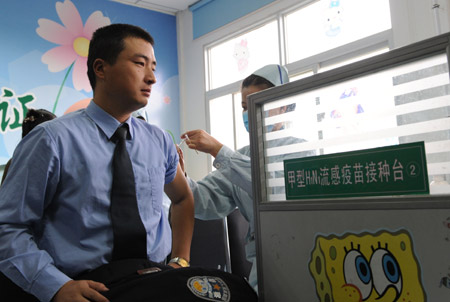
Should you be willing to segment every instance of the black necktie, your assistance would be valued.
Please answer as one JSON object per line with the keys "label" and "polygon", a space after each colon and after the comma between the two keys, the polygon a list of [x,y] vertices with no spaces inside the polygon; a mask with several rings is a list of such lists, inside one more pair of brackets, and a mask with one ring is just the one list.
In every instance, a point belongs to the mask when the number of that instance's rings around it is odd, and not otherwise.
{"label": "black necktie", "polygon": [[111,215],[113,230],[114,241],[113,252],[113,260],[132,258],[142,258],[147,259],[146,238],[146,231],[139,214],[136,196],[134,175],[130,158],[126,148],[126,139],[128,131],[128,125],[124,124],[116,130],[112,138],[116,145],[113,158],[113,177],[111,195]]}

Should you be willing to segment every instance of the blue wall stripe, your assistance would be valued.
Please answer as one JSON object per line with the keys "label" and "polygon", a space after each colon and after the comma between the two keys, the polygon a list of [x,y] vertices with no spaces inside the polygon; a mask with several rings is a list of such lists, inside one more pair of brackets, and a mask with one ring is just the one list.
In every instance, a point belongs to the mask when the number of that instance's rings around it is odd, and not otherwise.
{"label": "blue wall stripe", "polygon": [[190,9],[193,15],[193,38],[195,39],[222,26],[227,24],[264,6],[275,1],[276,0],[201,0],[190,6]]}

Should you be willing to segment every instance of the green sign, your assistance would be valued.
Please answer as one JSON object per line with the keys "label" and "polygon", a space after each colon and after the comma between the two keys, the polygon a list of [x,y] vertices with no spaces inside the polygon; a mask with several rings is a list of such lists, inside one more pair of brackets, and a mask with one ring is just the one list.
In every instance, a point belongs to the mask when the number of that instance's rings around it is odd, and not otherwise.
{"label": "green sign", "polygon": [[301,199],[349,197],[387,195],[429,194],[429,186],[424,143],[420,142],[355,151],[288,160],[284,160],[284,168],[286,195],[286,200]]}

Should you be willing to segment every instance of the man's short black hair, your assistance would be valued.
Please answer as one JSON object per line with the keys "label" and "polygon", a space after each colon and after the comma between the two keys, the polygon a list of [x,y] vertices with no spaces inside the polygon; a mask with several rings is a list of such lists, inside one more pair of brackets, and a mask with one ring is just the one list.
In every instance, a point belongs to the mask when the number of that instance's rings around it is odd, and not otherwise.
{"label": "man's short black hair", "polygon": [[129,37],[142,39],[148,42],[153,46],[154,45],[154,41],[151,35],[146,31],[140,27],[128,24],[113,24],[99,28],[95,31],[90,42],[87,64],[88,68],[87,74],[92,88],[95,91],[96,80],[93,65],[94,61],[99,58],[104,60],[109,64],[114,64],[119,54],[125,47],[124,40]]}

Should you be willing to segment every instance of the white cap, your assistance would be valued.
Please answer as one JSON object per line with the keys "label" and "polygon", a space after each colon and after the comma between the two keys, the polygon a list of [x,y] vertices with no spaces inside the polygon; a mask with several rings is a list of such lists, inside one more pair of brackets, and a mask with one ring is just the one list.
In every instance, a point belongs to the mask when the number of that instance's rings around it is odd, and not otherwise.
{"label": "white cap", "polygon": [[270,64],[272,65],[267,65],[253,72],[253,74],[264,78],[276,86],[278,86],[289,82],[288,72],[286,68],[282,66],[275,64]]}

